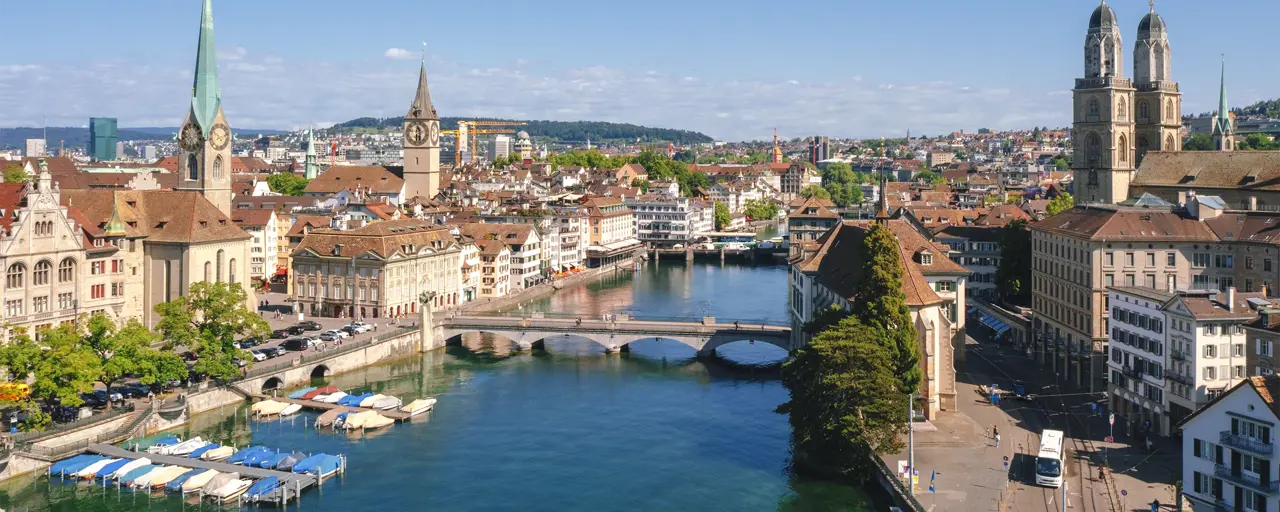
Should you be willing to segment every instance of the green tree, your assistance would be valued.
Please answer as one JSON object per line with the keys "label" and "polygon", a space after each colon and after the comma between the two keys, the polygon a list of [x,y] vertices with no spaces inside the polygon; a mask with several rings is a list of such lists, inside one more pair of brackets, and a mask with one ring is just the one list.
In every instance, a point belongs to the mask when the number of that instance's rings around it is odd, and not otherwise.
{"label": "green tree", "polygon": [[1074,208],[1075,204],[1073,196],[1069,193],[1064,192],[1059,195],[1050,201],[1046,207],[1046,213],[1049,217],[1057,214]]}
{"label": "green tree", "polygon": [[820,199],[831,199],[831,195],[825,188],[818,186],[808,186],[800,192],[801,196],[805,198],[816,197]]}
{"label": "green tree", "polygon": [[268,186],[273,192],[288,196],[302,196],[309,181],[305,178],[289,172],[271,174],[267,179]]}
{"label": "green tree", "polygon": [[777,408],[777,412],[787,414],[792,427],[793,469],[801,473],[839,480],[866,480],[873,467],[871,457],[901,450],[899,435],[905,431],[906,413],[905,395],[899,390],[899,382],[891,352],[879,340],[879,330],[863,324],[855,317],[848,317],[818,335],[782,367],[782,382],[790,394],[790,399]]}
{"label": "green tree", "polygon": [[744,204],[744,214],[753,220],[770,219],[776,218],[779,212],[778,205],[771,200],[762,198],[749,200]]}
{"label": "green tree", "polygon": [[1060,171],[1066,171],[1070,169],[1071,164],[1069,159],[1064,155],[1059,155],[1054,158],[1053,163],[1056,169]]}
{"label": "green tree", "polygon": [[96,363],[100,370],[99,380],[104,383],[109,394],[113,383],[126,376],[132,375],[139,378],[140,383],[147,385],[181,379],[188,375],[185,365],[175,353],[157,351],[151,347],[161,339],[136,319],[131,319],[123,326],[118,328],[110,318],[102,314],[96,314],[88,318],[80,343],[97,359]]}
{"label": "green tree", "polygon": [[634,178],[630,187],[640,189],[642,193],[648,193],[650,186],[650,182],[647,180],[639,178]]}
{"label": "green tree", "polygon": [[1216,148],[1211,134],[1203,133],[1199,133],[1191,136],[1183,145],[1182,149],[1185,151],[1208,151],[1215,150]]}
{"label": "green tree", "polygon": [[916,174],[915,178],[918,180],[923,180],[929,183],[938,184],[945,182],[946,180],[941,174],[928,170]]}
{"label": "green tree", "polygon": [[239,358],[250,360],[237,346],[237,338],[247,336],[265,336],[269,331],[267,322],[249,308],[247,294],[239,283],[219,283],[200,282],[193,284],[187,295],[156,306],[155,311],[162,318],[155,327],[163,336],[166,348],[171,349],[180,345],[197,354],[199,358],[193,370],[223,380],[235,377],[240,371],[234,359]]}
{"label": "green tree", "polygon": [[716,230],[721,230],[731,222],[731,214],[729,208],[724,204],[720,202],[714,202],[714,214]]}
{"label": "green tree", "polygon": [[20,164],[13,162],[4,168],[3,175],[4,183],[25,183],[31,178]]}
{"label": "green tree", "polygon": [[1238,143],[1238,149],[1247,150],[1254,150],[1271,151],[1280,150],[1280,144],[1268,136],[1263,134],[1255,133],[1249,135],[1242,141]]}
{"label": "green tree", "polygon": [[915,393],[922,378],[922,373],[919,367],[920,351],[904,293],[902,289],[904,270],[901,264],[900,250],[895,235],[883,224],[876,223],[868,229],[863,242],[863,257],[860,280],[855,288],[857,292],[852,305],[854,314],[865,325],[877,331],[893,361],[895,375],[899,376],[901,390],[905,393]]}
{"label": "green tree", "polygon": [[1000,260],[996,273],[997,288],[1003,297],[1018,304],[1030,305],[1031,256],[1032,252],[1031,235],[1027,221],[1023,219],[1017,219],[1006,225],[1000,233]]}
{"label": "green tree", "polygon": [[102,370],[95,355],[84,347],[73,325],[65,324],[58,327],[41,329],[38,343],[26,334],[21,334],[12,342],[0,349],[0,362],[15,380],[25,377],[30,379],[32,398],[50,401],[55,400],[66,406],[78,406],[84,403],[80,395],[92,391],[95,383],[101,376]]}

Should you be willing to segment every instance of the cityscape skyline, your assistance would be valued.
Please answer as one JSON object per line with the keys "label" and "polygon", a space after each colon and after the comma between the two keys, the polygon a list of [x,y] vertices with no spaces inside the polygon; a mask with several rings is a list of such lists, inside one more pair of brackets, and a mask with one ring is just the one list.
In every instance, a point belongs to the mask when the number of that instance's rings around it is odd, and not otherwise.
{"label": "cityscape skyline", "polygon": [[[382,30],[356,38],[282,36],[261,20],[283,20],[334,35],[353,18],[326,16],[334,2],[320,0],[303,12],[282,5],[256,6],[226,1],[216,2],[219,65],[228,117],[238,126],[290,129],[327,125],[359,117],[395,117],[411,97],[422,38],[427,40],[427,62],[436,104],[442,116],[605,121],[701,131],[721,140],[767,140],[775,126],[785,139],[820,134],[836,137],[877,137],[906,132],[927,135],[982,128],[1009,129],[1069,125],[1071,81],[1083,74],[1079,64],[1087,21],[1094,2],[1028,6],[1007,2],[961,6],[929,1],[925,9],[889,5],[843,6],[824,1],[805,2],[796,12],[829,12],[806,20],[809,34],[835,29],[846,18],[918,21],[918,29],[876,22],[825,42],[787,38],[791,31],[770,26],[777,21],[754,10],[717,9],[718,1],[664,12],[663,5],[627,15],[633,25],[647,28],[663,22],[676,37],[645,38],[640,44],[609,26],[609,8],[575,1],[559,2],[542,10],[516,4],[500,9],[457,4],[437,6],[442,19],[471,19],[492,9],[539,27],[560,19],[575,29],[510,41],[490,40],[467,27],[432,21],[426,35],[408,19],[377,18]],[[145,2],[109,6],[76,1],[61,9],[76,12],[55,41],[43,36],[35,26],[17,26],[15,40],[49,40],[45,44],[0,59],[0,127],[59,126],[85,126],[89,116],[118,117],[122,126],[177,126],[196,46],[189,35],[200,2]],[[1249,48],[1251,36],[1261,40],[1264,16],[1233,20],[1231,43],[1189,23],[1218,15],[1209,5],[1155,5],[1168,24],[1174,57],[1173,78],[1182,84],[1187,115],[1215,110],[1219,55],[1227,53],[1227,92],[1234,108],[1271,97],[1262,85],[1280,79],[1280,70],[1249,65],[1244,51],[1233,61],[1231,48]],[[977,34],[1002,34],[952,47],[938,44],[952,36],[907,38],[896,43],[897,51],[843,52],[830,43],[886,50],[881,41],[906,34],[937,33],[960,25]],[[1126,55],[1131,51],[1137,23],[1148,8],[1144,1],[1116,5]],[[95,27],[137,25],[144,19],[153,36],[86,44],[102,33]],[[55,15],[45,5],[21,4],[10,9],[23,20]],[[973,57],[938,55],[937,51],[973,48]],[[1252,0],[1240,8],[1276,9]],[[1123,73],[1130,77],[1132,62],[1126,57]],[[386,2],[388,12],[408,3]]]}

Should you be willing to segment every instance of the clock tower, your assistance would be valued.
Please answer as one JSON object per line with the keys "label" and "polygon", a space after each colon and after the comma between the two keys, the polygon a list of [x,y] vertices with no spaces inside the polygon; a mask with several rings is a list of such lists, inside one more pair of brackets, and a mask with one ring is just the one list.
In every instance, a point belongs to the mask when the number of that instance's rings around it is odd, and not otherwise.
{"label": "clock tower", "polygon": [[424,60],[421,67],[416,96],[407,115],[404,119],[404,139],[403,143],[404,165],[404,177],[406,189],[406,199],[415,197],[434,198],[438,192],[440,176],[439,117],[431,100],[428,86]]}
{"label": "clock tower", "polygon": [[229,218],[231,214],[231,195],[232,134],[223,113],[217,80],[216,53],[213,30],[212,0],[204,0],[203,7],[192,96],[188,113],[178,135],[179,149],[179,172],[177,190],[198,191]]}

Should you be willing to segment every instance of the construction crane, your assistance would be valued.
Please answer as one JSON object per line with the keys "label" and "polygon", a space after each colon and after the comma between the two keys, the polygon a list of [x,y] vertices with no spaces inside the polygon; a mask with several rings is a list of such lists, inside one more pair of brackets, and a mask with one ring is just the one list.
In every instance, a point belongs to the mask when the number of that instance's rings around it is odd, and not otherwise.
{"label": "construction crane", "polygon": [[[458,121],[458,129],[444,132],[448,133],[453,132],[456,137],[456,165],[461,165],[461,154],[471,148],[470,157],[471,163],[476,163],[476,157],[474,149],[476,147],[476,139],[478,135],[515,133],[509,129],[481,128],[477,127],[492,127],[527,126],[526,122],[488,121]],[[468,145],[468,135],[471,139]]]}

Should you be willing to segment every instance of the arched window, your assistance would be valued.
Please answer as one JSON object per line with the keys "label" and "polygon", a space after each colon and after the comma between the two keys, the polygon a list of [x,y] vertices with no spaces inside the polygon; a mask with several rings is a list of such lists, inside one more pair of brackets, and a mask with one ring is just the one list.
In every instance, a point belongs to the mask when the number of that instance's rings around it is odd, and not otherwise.
{"label": "arched window", "polygon": [[1166,137],[1165,147],[1161,149],[1168,151],[1176,151],[1177,149],[1175,145],[1175,140],[1171,134]]}
{"label": "arched window", "polygon": [[213,176],[214,180],[222,178],[222,168],[223,162],[221,156],[217,156],[213,164]]}
{"label": "arched window", "polygon": [[218,250],[216,258],[216,282],[222,282],[223,274],[225,250]]}
{"label": "arched window", "polygon": [[26,269],[24,264],[20,263],[14,263],[8,268],[6,286],[9,289],[14,289],[23,288],[25,285],[25,275]]}
{"label": "arched window", "polygon": [[1092,98],[1088,100],[1087,109],[1087,115],[1093,118],[1097,118],[1100,114],[1100,107],[1098,101]]}
{"label": "arched window", "polygon": [[49,284],[50,276],[52,268],[52,264],[48,260],[43,260],[38,262],[33,273],[33,286],[44,286]]}
{"label": "arched window", "polygon": [[237,260],[233,257],[229,262],[229,283],[236,283]]}
{"label": "arched window", "polygon": [[1128,109],[1127,102],[1125,98],[1121,97],[1118,102],[1117,113],[1117,119],[1122,120],[1127,120],[1127,115]]}
{"label": "arched window", "polygon": [[1123,134],[1121,134],[1118,139],[1117,150],[1119,157],[1119,161],[1126,163],[1128,162],[1129,147],[1128,145],[1126,136]]}
{"label": "arched window", "polygon": [[204,266],[204,281],[211,282],[212,276],[212,262],[206,262]]}
{"label": "arched window", "polygon": [[73,282],[75,279],[76,263],[74,259],[66,258],[59,264],[59,282],[62,283]]}
{"label": "arched window", "polygon": [[1101,164],[1101,141],[1099,135],[1095,133],[1090,133],[1086,138],[1085,153],[1087,166],[1091,168],[1098,168]]}
{"label": "arched window", "polygon": [[1177,115],[1174,103],[1172,99],[1169,99],[1166,104],[1165,114],[1166,122],[1172,122],[1177,119]]}
{"label": "arched window", "polygon": [[188,156],[187,169],[188,180],[195,181],[199,179],[199,168],[197,156],[193,154]]}
{"label": "arched window", "polygon": [[1149,109],[1147,101],[1140,101],[1138,105],[1137,119],[1144,121],[1149,118]]}

